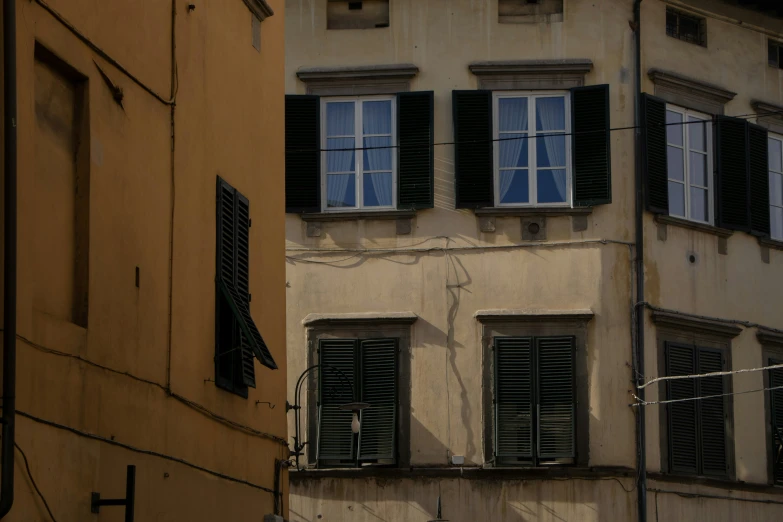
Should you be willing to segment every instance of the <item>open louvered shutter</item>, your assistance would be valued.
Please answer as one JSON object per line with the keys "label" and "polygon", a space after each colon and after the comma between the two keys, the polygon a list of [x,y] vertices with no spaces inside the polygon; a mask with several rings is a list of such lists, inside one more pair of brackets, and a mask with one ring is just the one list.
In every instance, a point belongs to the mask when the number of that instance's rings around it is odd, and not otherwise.
{"label": "open louvered shutter", "polygon": [[350,461],[355,458],[353,441],[354,437],[351,429],[352,411],[342,410],[338,406],[358,400],[351,393],[351,387],[356,391],[357,351],[358,341],[353,339],[323,339],[320,341],[319,352],[318,436],[317,455],[318,461]]}
{"label": "open louvered shutter", "polygon": [[320,101],[318,96],[306,95],[285,95],[285,204],[287,213],[316,212],[320,211],[320,163],[321,159],[320,146]]}
{"label": "open louvered shutter", "polygon": [[574,361],[574,337],[542,337],[536,339],[537,347],[536,353],[537,359],[538,441],[537,447],[539,458],[575,458],[574,428],[575,424]]}
{"label": "open louvered shutter", "polygon": [[642,94],[641,103],[642,149],[642,169],[644,184],[645,205],[647,210],[655,213],[668,215],[668,169],[666,131],[666,103],[662,100],[647,94]]}
{"label": "open louvered shutter", "polygon": [[768,134],[767,130],[757,125],[748,124],[749,141],[749,165],[750,211],[751,233],[761,236],[770,235],[769,179]]}
{"label": "open louvered shutter", "polygon": [[372,460],[388,460],[396,458],[397,384],[398,352],[396,339],[374,339],[360,341],[361,378],[361,401],[370,404],[370,408],[361,411],[361,428],[359,436],[359,459],[363,461]]}
{"label": "open louvered shutter", "polygon": [[532,338],[497,337],[494,342],[494,368],[495,378],[494,389],[495,423],[495,456],[502,457],[533,459],[533,351]]}
{"label": "open louvered shutter", "polygon": [[716,130],[717,202],[717,214],[719,226],[730,229],[746,231],[750,231],[749,213],[748,158],[748,122],[742,119],[720,116],[716,120]]}
{"label": "open louvered shutter", "polygon": [[[727,471],[726,432],[725,397],[714,397],[700,399],[697,403],[700,428],[701,452],[701,461],[702,473],[706,475],[725,476]],[[723,355],[719,350],[704,348],[699,348],[698,359],[698,373],[702,374],[723,371]],[[699,397],[710,397],[726,393],[724,386],[724,376],[698,378]]]}
{"label": "open louvered shutter", "polygon": [[609,85],[597,85],[571,89],[572,97],[573,198],[574,206],[589,206],[611,203],[612,196],[611,181],[610,123]]}
{"label": "open louvered shutter", "polygon": [[433,188],[434,184],[434,94],[431,90],[422,92],[406,92],[397,94],[398,126],[398,209],[419,209],[432,208],[434,204]]}
{"label": "open louvered shutter", "polygon": [[[697,408],[696,401],[691,400],[667,404],[669,471],[698,474],[698,451]],[[694,347],[670,343],[666,343],[666,358],[667,376],[688,375],[694,374],[696,367]],[[696,386],[695,379],[666,380],[667,394],[667,400],[678,400],[696,397]]]}
{"label": "open louvered shutter", "polygon": [[[249,284],[249,231],[250,225],[249,200],[236,191],[235,196],[236,224],[236,287],[239,299],[249,304],[250,297]],[[242,362],[242,369],[243,381],[246,386],[255,387],[254,362],[254,356],[251,339],[247,339],[245,334],[240,331],[240,343]],[[256,342],[260,339],[260,343],[266,347],[260,333]],[[248,317],[251,317],[248,310]]]}
{"label": "open louvered shutter", "polygon": [[456,208],[473,208],[490,207],[494,205],[493,178],[493,153],[492,98],[491,91],[478,90],[472,91],[464,91],[454,90],[452,94],[455,152],[455,174]]}
{"label": "open louvered shutter", "polygon": [[[773,479],[775,485],[783,485],[783,368],[769,370],[770,408],[770,417],[772,432],[772,449]],[[769,359],[769,366],[783,364],[783,360],[779,360]]]}

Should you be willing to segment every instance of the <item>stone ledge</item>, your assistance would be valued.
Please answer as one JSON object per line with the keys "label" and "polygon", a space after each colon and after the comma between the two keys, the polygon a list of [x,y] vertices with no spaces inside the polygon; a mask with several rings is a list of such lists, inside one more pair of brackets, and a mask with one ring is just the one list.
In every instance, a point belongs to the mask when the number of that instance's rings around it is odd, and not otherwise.
{"label": "stone ledge", "polygon": [[[698,485],[732,491],[740,491],[767,494],[778,496],[783,495],[783,488],[773,486],[761,483],[752,483],[735,480],[694,476],[670,474],[658,472],[648,472],[648,478],[653,481],[661,483],[670,483],[694,485]],[[698,497],[701,493],[690,491],[681,491],[682,496],[689,496]],[[707,492],[706,496],[710,496]]]}
{"label": "stone ledge", "polygon": [[556,59],[554,60],[522,60],[500,61],[484,61],[474,62],[469,65],[469,70],[478,77],[479,88],[490,90],[524,90],[547,89],[566,89],[585,85],[585,75],[591,71],[593,66],[592,61],[588,59]]}
{"label": "stone ledge", "polygon": [[776,345],[783,346],[783,332],[759,327],[756,335],[759,342],[763,345],[767,345],[771,344]]}
{"label": "stone ledge", "polygon": [[733,235],[733,231],[707,224],[695,222],[680,218],[658,214],[655,217],[655,221],[662,224],[681,227],[708,233],[723,238],[727,238]]}
{"label": "stone ledge", "polygon": [[358,325],[371,325],[384,324],[411,325],[418,320],[418,315],[412,312],[375,312],[353,313],[336,313],[332,314],[322,313],[313,313],[309,314],[303,319],[302,324],[307,327],[328,325],[333,326]]}
{"label": "stone ledge", "polygon": [[266,0],[243,0],[244,2],[251,11],[257,17],[262,21],[267,18],[273,15],[274,12],[267,2]]}
{"label": "stone ledge", "polygon": [[588,309],[566,310],[545,310],[523,309],[489,309],[485,310],[479,310],[473,315],[477,320],[484,324],[488,323],[507,322],[570,322],[574,321],[587,322],[593,319],[594,313]]}
{"label": "stone ledge", "polygon": [[724,114],[724,105],[735,98],[737,93],[728,90],[719,86],[684,76],[676,73],[653,68],[648,71],[648,75],[655,85],[655,95],[662,98],[668,102],[705,112],[720,115]]}
{"label": "stone ledge", "polygon": [[560,208],[554,207],[492,207],[490,208],[480,208],[474,210],[475,215],[481,217],[523,217],[540,215],[551,216],[563,216],[588,215],[592,213],[593,207]]}
{"label": "stone ledge", "polygon": [[671,327],[682,330],[696,331],[726,338],[733,338],[740,334],[743,330],[741,327],[731,323],[699,318],[686,314],[652,309],[651,312],[653,321],[658,325]]}
{"label": "stone ledge", "polygon": [[770,248],[778,250],[783,250],[783,241],[773,239],[765,237],[759,237],[758,242],[761,246]]}
{"label": "stone ledge", "polygon": [[338,221],[361,220],[382,220],[409,219],[415,217],[417,211],[409,210],[388,210],[384,211],[361,211],[339,212],[304,213],[299,215],[304,222],[323,222]]}
{"label": "stone ledge", "polygon": [[381,79],[385,80],[394,79],[400,79],[409,80],[415,76],[420,71],[416,65],[408,63],[391,64],[358,66],[314,67],[300,68],[296,73],[298,78],[305,83],[312,81],[339,80],[354,80]]}

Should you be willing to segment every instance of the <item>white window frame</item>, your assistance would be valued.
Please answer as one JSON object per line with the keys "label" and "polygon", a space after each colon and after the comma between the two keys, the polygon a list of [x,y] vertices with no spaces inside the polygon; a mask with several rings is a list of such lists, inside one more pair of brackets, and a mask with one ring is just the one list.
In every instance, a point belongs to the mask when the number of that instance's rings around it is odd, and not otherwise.
{"label": "white window frame", "polygon": [[[504,91],[493,93],[492,107],[493,125],[493,175],[494,201],[496,207],[572,207],[572,169],[571,110],[572,100],[569,91]],[[499,152],[500,135],[499,124],[499,100],[503,98],[523,98],[528,98],[528,179],[529,203],[501,203],[499,191],[500,181]],[[565,114],[565,146],[566,158],[565,162],[566,178],[566,198],[565,202],[543,203],[538,203],[537,184],[537,141],[536,121],[535,100],[539,98],[554,98],[564,98]],[[550,135],[552,131],[540,131],[540,134]],[[508,133],[520,134],[519,132],[503,131]],[[540,170],[553,170],[550,168],[543,168]]]}
{"label": "white window frame", "polygon": [[[668,123],[666,129],[667,161],[668,165],[668,150],[670,146],[684,150],[684,176],[683,181],[673,179],[667,175],[667,195],[668,193],[668,182],[673,182],[684,184],[685,188],[684,194],[685,216],[673,216],[690,221],[712,225],[715,217],[714,206],[714,198],[715,178],[713,170],[713,150],[712,127],[712,117],[704,113],[667,104],[666,111],[681,114],[683,122],[682,126],[683,145],[669,144],[668,139]],[[688,129],[688,121],[691,117],[706,121],[705,134],[707,164],[705,173],[708,183],[707,187],[691,184],[690,139]],[[691,214],[691,187],[707,190],[708,208],[708,220],[692,219]],[[692,151],[700,153],[702,151]]]}
{"label": "white window frame", "polygon": [[[369,96],[345,96],[321,97],[321,127],[320,131],[322,155],[321,162],[321,207],[323,212],[335,213],[344,212],[396,210],[397,206],[397,128],[397,118],[396,95],[373,95]],[[353,207],[327,207],[327,104],[334,102],[345,102],[353,100],[355,108],[354,112],[355,120],[354,126],[355,138],[355,163],[356,189],[355,200],[358,204]],[[363,101],[391,101],[391,138],[392,204],[388,206],[377,206],[365,207],[363,203],[364,152],[363,147]]]}
{"label": "white window frame", "polygon": [[[772,217],[772,208],[783,208],[783,205],[772,204],[772,191],[771,189],[772,185],[771,181],[773,173],[783,176],[783,164],[781,172],[772,170],[771,163],[768,158],[769,185],[770,187],[769,193],[770,201],[770,231],[771,233]],[[783,156],[783,136],[771,133],[767,136],[769,140],[779,142],[782,158]],[[783,235],[779,236],[771,235],[772,239],[783,241]],[[771,153],[767,154],[771,157]]]}

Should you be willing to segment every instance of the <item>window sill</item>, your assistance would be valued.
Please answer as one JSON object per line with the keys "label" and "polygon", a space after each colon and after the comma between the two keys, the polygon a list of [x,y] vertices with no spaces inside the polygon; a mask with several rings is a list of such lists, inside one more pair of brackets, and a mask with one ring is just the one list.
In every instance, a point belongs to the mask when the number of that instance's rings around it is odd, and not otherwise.
{"label": "window sill", "polygon": [[766,247],[773,249],[779,250],[783,250],[783,241],[769,238],[767,237],[761,237],[757,239],[761,246]]}
{"label": "window sill", "polygon": [[733,231],[702,223],[695,222],[680,218],[664,215],[656,215],[655,218],[656,222],[661,224],[681,227],[699,231],[714,235],[720,238],[727,238],[733,235]]}
{"label": "window sill", "polygon": [[411,210],[385,210],[381,211],[364,211],[332,212],[306,213],[300,214],[301,219],[306,222],[329,222],[359,220],[384,220],[407,219],[415,217],[417,211]]}
{"label": "window sill", "polygon": [[481,217],[514,217],[537,216],[543,215],[550,216],[577,216],[588,215],[592,213],[592,207],[576,207],[572,208],[556,207],[490,207],[486,208],[480,208],[474,210],[475,215]]}

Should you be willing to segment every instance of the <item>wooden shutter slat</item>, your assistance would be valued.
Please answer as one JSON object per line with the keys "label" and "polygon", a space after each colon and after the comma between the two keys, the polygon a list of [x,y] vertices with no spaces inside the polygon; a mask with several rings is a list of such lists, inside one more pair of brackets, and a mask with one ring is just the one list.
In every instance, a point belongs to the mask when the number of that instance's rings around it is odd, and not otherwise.
{"label": "wooden shutter slat", "polygon": [[318,96],[306,95],[285,95],[285,204],[287,213],[316,212],[321,210],[320,195],[320,165],[321,161],[320,142],[320,100]]}
{"label": "wooden shutter slat", "polygon": [[356,388],[356,361],[358,341],[351,339],[321,339],[319,346],[319,407],[317,457],[318,461],[350,461],[355,459],[353,436],[351,429],[352,411],[340,410],[338,406],[357,400],[351,394],[350,387]]}
{"label": "wooden shutter slat", "polygon": [[750,212],[751,232],[757,235],[765,236],[770,234],[769,180],[768,135],[767,129],[750,123],[748,127],[749,137],[749,168]]}
{"label": "wooden shutter slat", "polygon": [[495,456],[500,457],[515,457],[532,459],[533,455],[533,354],[531,338],[512,338],[500,337],[495,339],[494,345],[495,383],[494,389],[495,401]]}
{"label": "wooden shutter slat", "polygon": [[662,100],[643,93],[641,103],[642,145],[642,165],[643,171],[645,204],[648,211],[660,214],[668,215],[668,171],[666,129],[666,103]]}
{"label": "wooden shutter slat", "polygon": [[[772,446],[773,478],[775,485],[783,485],[783,389],[774,389],[770,391],[770,419],[772,426]],[[774,369],[769,371],[769,388],[775,388],[783,387],[783,369]],[[779,360],[769,359],[769,366],[783,364],[783,360]]]}
{"label": "wooden shutter slat", "polygon": [[[724,407],[724,396],[697,400],[700,426],[701,452],[701,466],[703,475],[710,475],[725,476],[727,472],[726,437],[726,421]],[[698,354],[698,374],[715,372],[723,371],[723,355],[719,350],[704,348],[700,348]],[[720,395],[726,392],[724,386],[724,378],[719,376],[698,379],[699,397],[706,397]]]}
{"label": "wooden shutter slat", "polygon": [[748,166],[748,122],[742,119],[720,116],[716,119],[716,148],[718,221],[722,227],[735,230],[750,231],[749,205]]}
{"label": "wooden shutter slat", "polygon": [[417,209],[432,208],[434,204],[433,188],[434,184],[434,93],[430,91],[398,93],[397,97],[398,155],[398,209]]}
{"label": "wooden shutter slat", "polygon": [[575,458],[574,434],[575,406],[574,379],[574,337],[542,337],[536,339],[537,343],[536,355],[538,364],[537,381],[538,416],[538,457],[543,458]]}
{"label": "wooden shutter slat", "polygon": [[454,90],[452,94],[455,152],[455,174],[456,208],[471,208],[490,207],[494,206],[493,177],[493,155],[492,100],[491,91],[478,90],[470,91]]}
{"label": "wooden shutter slat", "polygon": [[[235,277],[237,291],[239,299],[249,302],[249,233],[250,223],[249,200],[238,192],[235,192],[236,242],[236,251],[235,264],[236,268]],[[246,386],[256,388],[254,368],[254,353],[252,347],[252,341],[240,332],[240,345],[242,361],[242,371],[243,381]],[[264,342],[259,332],[258,336],[265,348]]]}
{"label": "wooden shutter slat", "polygon": [[609,85],[597,85],[571,89],[572,101],[573,197],[574,206],[589,206],[612,203],[611,177],[610,126],[610,110]]}
{"label": "wooden shutter slat", "polygon": [[361,376],[361,400],[371,406],[361,412],[361,428],[359,438],[359,460],[396,459],[397,392],[397,370],[398,360],[396,339],[374,339],[361,341],[360,346]]}
{"label": "wooden shutter slat", "polygon": [[[681,472],[696,474],[698,470],[698,456],[696,400],[667,404],[668,432],[669,436],[668,445],[670,471]],[[688,375],[693,375],[696,369],[695,354],[693,347],[670,343],[666,343],[666,358],[667,376]],[[687,399],[696,397],[696,385],[693,379],[680,379],[667,381],[667,400]]]}

